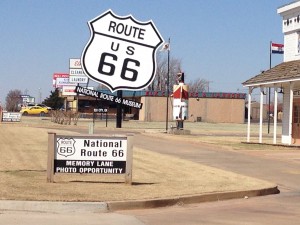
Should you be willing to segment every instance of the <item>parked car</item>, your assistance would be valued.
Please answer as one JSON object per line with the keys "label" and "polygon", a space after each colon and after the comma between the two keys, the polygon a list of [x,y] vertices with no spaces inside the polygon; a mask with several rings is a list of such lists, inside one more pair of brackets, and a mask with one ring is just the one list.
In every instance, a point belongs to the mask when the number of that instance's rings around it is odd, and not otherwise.
{"label": "parked car", "polygon": [[48,110],[52,110],[52,108],[48,106],[47,106],[44,104],[36,104],[36,106],[44,107],[48,109]]}
{"label": "parked car", "polygon": [[33,107],[29,107],[21,109],[20,111],[22,114],[23,115],[44,115],[48,113],[48,111],[47,107],[35,106],[31,106]]}
{"label": "parked car", "polygon": [[20,105],[21,109],[29,108],[35,106],[35,104],[33,103],[28,103],[26,104],[22,104]]}
{"label": "parked car", "polygon": [[48,109],[48,110],[52,110],[52,108],[48,106],[47,106],[44,104],[35,104],[38,106],[44,107]]}
{"label": "parked car", "polygon": [[49,110],[52,110],[52,108],[47,106],[44,104],[37,104],[33,103],[29,103],[25,105],[22,105],[21,109],[29,108],[34,106],[38,106],[46,108]]}

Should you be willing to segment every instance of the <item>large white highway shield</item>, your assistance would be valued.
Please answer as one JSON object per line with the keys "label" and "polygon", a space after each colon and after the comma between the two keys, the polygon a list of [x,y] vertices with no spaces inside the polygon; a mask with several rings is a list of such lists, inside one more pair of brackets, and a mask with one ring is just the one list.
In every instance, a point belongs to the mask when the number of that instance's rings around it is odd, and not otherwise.
{"label": "large white highway shield", "polygon": [[90,39],[83,51],[81,58],[82,67],[86,75],[93,80],[105,84],[111,91],[122,90],[140,90],[150,85],[154,78],[156,70],[156,52],[159,46],[163,43],[163,39],[156,28],[152,21],[144,22],[140,22],[134,19],[131,15],[124,17],[117,16],[110,10],[88,22],[91,33]]}

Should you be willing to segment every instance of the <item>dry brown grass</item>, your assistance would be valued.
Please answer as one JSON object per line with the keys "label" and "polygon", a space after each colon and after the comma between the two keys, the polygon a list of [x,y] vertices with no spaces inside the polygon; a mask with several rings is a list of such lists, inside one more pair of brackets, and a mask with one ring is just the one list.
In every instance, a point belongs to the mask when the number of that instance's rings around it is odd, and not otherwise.
{"label": "dry brown grass", "polygon": [[[108,201],[163,198],[217,192],[245,190],[263,188],[274,186],[267,182],[225,171],[209,167],[167,155],[160,154],[148,151],[142,149],[134,148],[133,165],[133,185],[128,185],[124,184],[124,177],[120,175],[77,175],[65,174],[55,175],[55,183],[46,183],[47,150],[48,146],[47,139],[49,129],[44,127],[54,128],[47,121],[39,120],[33,120],[38,121],[34,126],[27,121],[16,124],[0,124],[0,153],[1,157],[0,172],[0,199],[35,200],[74,201]],[[73,133],[60,130],[59,133],[71,134]],[[36,127],[41,126],[45,128]]]}

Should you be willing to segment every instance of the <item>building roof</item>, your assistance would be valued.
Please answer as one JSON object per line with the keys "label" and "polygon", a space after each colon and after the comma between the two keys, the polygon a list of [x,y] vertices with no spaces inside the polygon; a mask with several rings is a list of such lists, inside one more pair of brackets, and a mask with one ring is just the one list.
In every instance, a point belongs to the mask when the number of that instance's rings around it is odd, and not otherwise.
{"label": "building roof", "polygon": [[299,81],[300,79],[300,60],[296,60],[294,61],[284,62],[272,68],[257,75],[242,83],[244,87],[245,86],[254,86],[265,85],[269,85],[277,83],[282,83],[292,81]]}
{"label": "building roof", "polygon": [[291,2],[281,6],[277,9],[277,13],[281,14],[281,13],[295,9],[297,7],[299,7],[300,0],[295,0]]}
{"label": "building roof", "polygon": [[[188,98],[218,98],[237,99],[245,99],[247,94],[243,93],[238,93],[220,92],[189,92],[188,94]],[[134,91],[124,90],[126,91],[122,91],[122,96],[127,98],[138,97],[144,97],[142,96],[149,97],[167,97],[167,92],[165,91]],[[107,94],[116,96],[118,92],[113,92],[113,93],[106,89],[99,89],[96,91],[101,92]],[[170,91],[170,95],[173,94]]]}

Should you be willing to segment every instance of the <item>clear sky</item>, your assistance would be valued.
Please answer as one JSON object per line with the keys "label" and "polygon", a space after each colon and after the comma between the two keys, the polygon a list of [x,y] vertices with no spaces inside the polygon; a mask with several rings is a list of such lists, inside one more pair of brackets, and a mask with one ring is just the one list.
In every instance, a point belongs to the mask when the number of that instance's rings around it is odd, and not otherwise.
{"label": "clear sky", "polygon": [[[87,22],[109,9],[119,16],[125,16],[131,14],[139,21],[145,21],[152,20],[165,40],[171,39],[171,56],[181,60],[182,65],[187,81],[202,78],[210,81],[210,91],[217,92],[246,92],[241,83],[264,70],[269,69],[269,42],[283,43],[283,38],[280,15],[277,14],[277,8],[293,1],[291,0],[154,0],[57,0],[0,0],[0,98],[2,105],[9,90],[17,89],[39,99],[39,87],[42,93],[42,99],[48,97],[52,89],[52,75],[56,72],[69,72],[69,58],[80,58],[82,51],[89,39],[90,33]],[[283,61],[282,55],[272,55],[272,66]]]}

